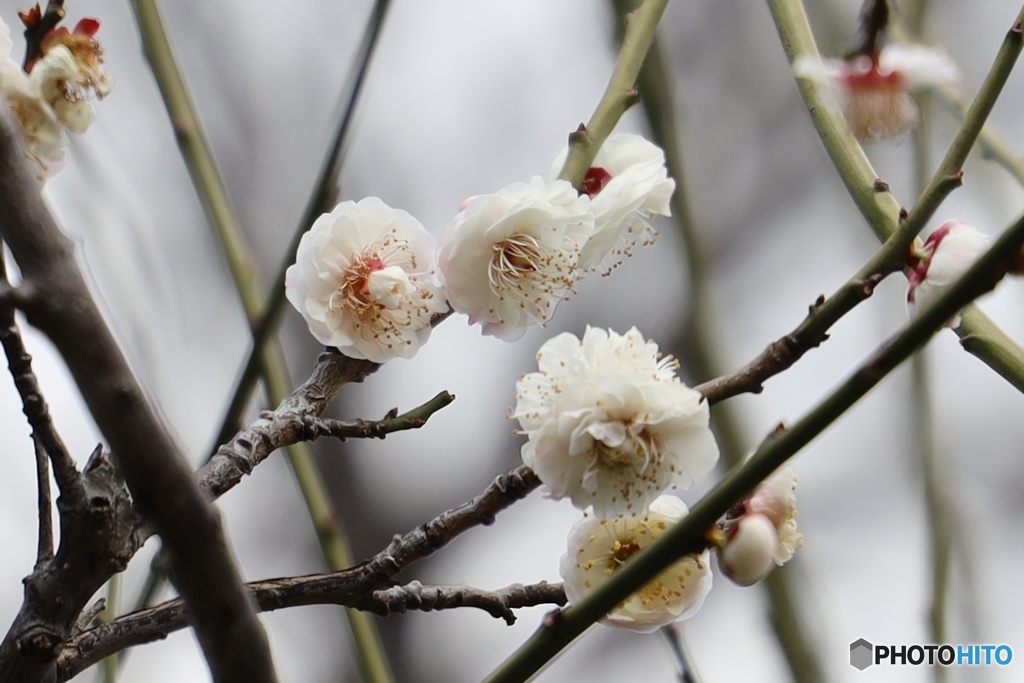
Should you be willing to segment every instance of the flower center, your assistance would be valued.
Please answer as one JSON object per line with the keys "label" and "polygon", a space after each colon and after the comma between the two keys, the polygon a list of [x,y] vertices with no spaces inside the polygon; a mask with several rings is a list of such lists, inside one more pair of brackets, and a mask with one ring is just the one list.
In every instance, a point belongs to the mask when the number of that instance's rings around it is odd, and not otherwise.
{"label": "flower center", "polygon": [[493,245],[492,257],[488,267],[488,281],[493,293],[501,299],[507,297],[524,309],[529,308],[536,317],[543,321],[547,320],[554,305],[572,286],[579,254],[545,244],[535,237],[527,234],[515,234]]}
{"label": "flower center", "polygon": [[641,548],[635,540],[630,539],[624,542],[617,540],[613,543],[613,547],[612,562],[614,563],[612,569],[613,570],[625,563],[630,557],[639,552]]}
{"label": "flower center", "polygon": [[653,437],[647,430],[643,429],[638,433],[634,434],[633,429],[627,426],[628,436],[620,446],[612,447],[599,440],[595,441],[594,450],[596,458],[601,465],[608,467],[618,467],[644,471],[652,458],[657,456],[657,444]]}
{"label": "flower center", "polygon": [[332,307],[336,310],[341,306],[345,306],[358,313],[364,312],[374,304],[370,289],[370,278],[373,273],[384,268],[384,263],[376,254],[364,252],[355,257],[349,269],[345,271],[341,286],[336,294],[341,296],[332,298]]}

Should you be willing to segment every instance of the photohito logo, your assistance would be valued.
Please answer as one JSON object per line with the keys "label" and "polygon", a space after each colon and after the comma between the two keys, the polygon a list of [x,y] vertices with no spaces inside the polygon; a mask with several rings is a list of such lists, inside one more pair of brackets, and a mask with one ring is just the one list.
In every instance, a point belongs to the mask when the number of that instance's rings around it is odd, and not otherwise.
{"label": "photohito logo", "polygon": [[894,645],[874,645],[865,639],[861,638],[850,644],[850,665],[862,671],[874,664],[887,664],[893,666],[918,665],[941,666],[1004,666],[1011,663],[1013,656],[1012,648],[1006,644],[994,645],[990,644]]}

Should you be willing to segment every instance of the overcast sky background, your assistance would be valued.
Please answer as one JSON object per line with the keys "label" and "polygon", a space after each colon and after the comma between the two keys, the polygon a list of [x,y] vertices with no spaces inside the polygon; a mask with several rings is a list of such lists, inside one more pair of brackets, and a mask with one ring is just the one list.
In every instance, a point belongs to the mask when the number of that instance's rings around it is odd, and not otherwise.
{"label": "overcast sky background", "polygon": [[[437,236],[465,198],[543,173],[570,130],[589,117],[604,88],[615,57],[610,8],[595,0],[395,0],[388,18],[355,126],[341,185],[346,200],[375,195],[417,217]],[[797,324],[819,293],[831,293],[868,259],[877,245],[836,179],[800,101],[767,9],[753,0],[690,0],[671,3],[660,31],[672,67],[690,194],[707,247],[722,358],[737,367]],[[96,15],[115,87],[89,134],[74,141],[69,166],[46,190],[64,227],[78,242],[93,283],[132,361],[185,447],[198,460],[208,448],[248,343],[243,314],[188,181],[126,2],[70,0],[69,19]],[[520,442],[506,418],[518,376],[534,368],[535,351],[550,335],[592,324],[623,331],[633,325],[671,352],[687,302],[678,238],[664,221],[657,245],[640,250],[610,278],[589,277],[551,323],[512,345],[482,336],[459,315],[442,324],[415,360],[394,360],[364,383],[343,389],[335,414],[376,419],[393,406],[406,410],[447,389],[458,399],[422,429],[367,443],[325,444],[318,452],[361,559],[416,525],[478,493],[494,476],[517,463]],[[162,3],[168,28],[266,283],[283,255],[320,162],[370,2],[178,2]],[[794,459],[804,546],[793,562],[805,578],[798,587],[831,681],[930,681],[925,668],[853,670],[848,664],[848,643],[862,637],[876,643],[927,643],[928,543],[908,406],[919,399],[902,368]],[[951,642],[1009,643],[1018,657],[1007,670],[967,671],[958,680],[1018,681],[1024,655],[1020,568],[1024,562],[1024,472],[1019,464],[1024,398],[971,355],[947,331],[930,344],[938,442],[962,538],[952,582]],[[574,509],[535,494],[405,574],[406,580],[497,588],[515,582],[554,581]],[[734,399],[750,449],[779,422],[796,420],[906,319],[903,279],[894,276],[834,328],[831,339],[756,396]],[[401,681],[478,681],[533,632],[547,608],[522,611],[514,628],[475,610],[395,616],[381,623]],[[245,576],[251,580],[321,571],[321,558],[292,477],[278,455],[220,501]],[[786,667],[770,632],[761,589],[739,589],[716,576],[715,589],[685,630],[704,681],[787,681]],[[32,445],[11,382],[0,382],[0,430],[5,448],[0,509],[6,520],[0,582],[0,624],[12,621],[36,548]],[[282,681],[355,681],[338,609],[316,606],[265,615]],[[671,681],[675,667],[662,639],[595,627],[538,680]],[[1012,2],[932,0],[927,35],[945,46],[964,71],[963,92],[974,95],[1018,9]],[[976,154],[968,161],[965,186],[942,206],[929,230],[953,216],[994,234],[1024,209],[1024,190]],[[58,426],[81,461],[100,439],[46,340],[29,330],[29,345]],[[123,681],[205,681],[208,673],[189,632],[132,652]],[[858,0],[813,1],[809,9],[822,52],[840,54],[853,46]],[[905,206],[914,201],[910,141],[867,147],[876,169]],[[1024,137],[1022,77],[1018,68],[990,120],[1015,149]],[[1008,281],[982,305],[1011,336],[1024,341],[1023,286]],[[296,384],[306,377],[319,349],[290,311],[284,335]],[[940,159],[956,123],[937,110],[932,133],[934,159]],[[133,596],[155,545],[152,540],[129,569],[125,595]],[[644,132],[642,116],[634,110],[617,130]],[[10,24],[21,6],[1,0],[0,13]],[[709,480],[680,495],[692,505]]]}

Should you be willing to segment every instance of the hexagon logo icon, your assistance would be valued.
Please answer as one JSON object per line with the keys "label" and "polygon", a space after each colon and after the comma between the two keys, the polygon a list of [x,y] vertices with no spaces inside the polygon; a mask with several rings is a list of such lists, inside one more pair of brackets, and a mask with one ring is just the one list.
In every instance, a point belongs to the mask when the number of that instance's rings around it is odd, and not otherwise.
{"label": "hexagon logo icon", "polygon": [[873,644],[862,638],[850,644],[850,664],[857,669],[862,671],[873,664]]}

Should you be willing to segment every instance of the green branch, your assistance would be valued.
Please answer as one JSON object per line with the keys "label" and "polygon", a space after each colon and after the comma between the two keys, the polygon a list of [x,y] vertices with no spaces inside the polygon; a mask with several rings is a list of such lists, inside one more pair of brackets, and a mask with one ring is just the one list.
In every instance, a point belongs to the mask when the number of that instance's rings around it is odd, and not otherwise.
{"label": "green branch", "polygon": [[569,136],[569,152],[559,177],[572,183],[574,187],[578,187],[599,150],[624,112],[639,100],[634,87],[641,67],[652,43],[657,25],[669,0],[646,0],[627,19],[627,25],[615,67],[605,91],[588,123]]}
{"label": "green branch", "polygon": [[[674,89],[670,66],[655,35],[636,81],[641,106],[651,130],[653,140],[664,150],[669,174],[677,183],[671,199],[672,219],[682,239],[681,259],[685,266],[689,313],[680,317],[682,341],[677,355],[691,376],[703,379],[720,376],[724,367],[715,341],[722,337],[722,327],[707,284],[707,262],[702,236],[692,209],[682,146],[676,127],[678,119],[673,100]],[[799,570],[795,567],[788,571],[773,573],[764,585],[770,603],[771,623],[778,642],[789,664],[794,681],[798,683],[820,683],[827,680],[804,616],[808,606],[799,602]],[[741,462],[746,452],[737,405],[722,402],[711,414],[711,424],[719,444],[723,466],[729,468]],[[620,28],[635,4],[632,0],[612,0]]]}
{"label": "green branch", "polygon": [[[880,181],[841,113],[835,110],[826,85],[800,77],[797,86],[825,148],[849,194],[871,228],[884,244],[878,255],[886,259],[889,268],[895,268],[914,235],[907,230],[898,231],[900,207],[886,185]],[[1001,87],[1020,50],[1020,23],[1024,16],[1023,10],[1006,38],[993,66],[941,167],[916,211],[915,224],[921,223],[934,212],[933,202],[938,195],[951,189],[951,182],[980,131],[995,92]],[[980,359],[1019,390],[1024,392],[1024,349],[1005,334],[973,304],[962,313],[963,321],[957,330],[965,349]],[[821,59],[800,0],[767,0],[790,64],[801,57]],[[949,173],[955,161],[957,171]]]}
{"label": "green branch", "polygon": [[995,243],[947,292],[871,355],[851,376],[801,419],[780,433],[766,439],[746,463],[734,469],[698,503],[682,521],[653,544],[620,567],[611,578],[578,604],[548,615],[540,629],[501,666],[486,679],[486,683],[518,683],[529,679],[592,624],[653,578],[664,568],[685,555],[698,552],[707,546],[705,535],[730,508],[834,422],[901,363],[922,346],[958,311],[974,299],[994,287],[1005,271],[1010,258],[1024,243],[1024,218],[1020,218]]}

